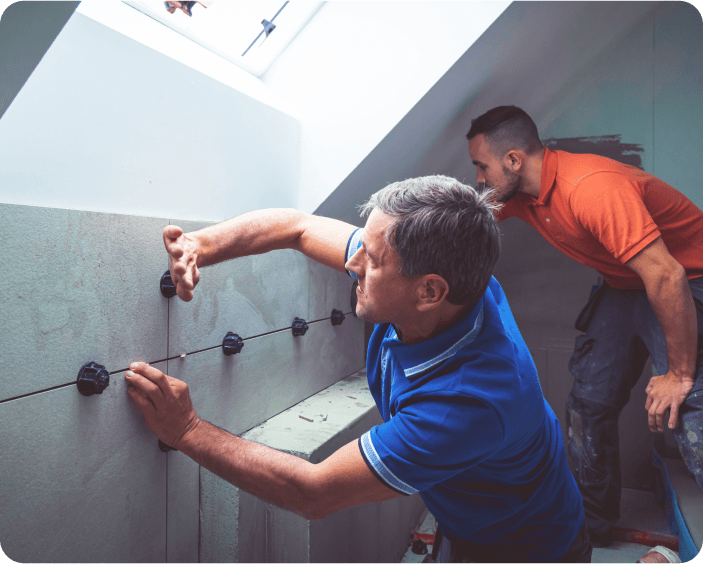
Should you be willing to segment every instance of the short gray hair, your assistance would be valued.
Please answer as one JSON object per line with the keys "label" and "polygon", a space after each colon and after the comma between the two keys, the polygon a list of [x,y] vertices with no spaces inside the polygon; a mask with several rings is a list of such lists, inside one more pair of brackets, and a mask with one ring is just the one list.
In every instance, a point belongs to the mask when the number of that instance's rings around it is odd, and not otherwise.
{"label": "short gray hair", "polygon": [[409,277],[431,274],[442,276],[449,285],[448,302],[457,305],[476,304],[485,291],[500,253],[500,232],[494,214],[501,208],[490,190],[479,191],[452,178],[437,175],[411,179],[391,184],[375,193],[360,208],[361,216],[366,215],[375,208],[396,219],[386,232],[386,243],[398,253],[402,263],[400,274]]}

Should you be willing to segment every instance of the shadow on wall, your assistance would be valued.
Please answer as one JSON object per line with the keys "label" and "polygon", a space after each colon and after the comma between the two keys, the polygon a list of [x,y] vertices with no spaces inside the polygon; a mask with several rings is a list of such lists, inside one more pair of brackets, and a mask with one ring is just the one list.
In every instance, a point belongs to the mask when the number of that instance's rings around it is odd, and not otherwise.
{"label": "shadow on wall", "polygon": [[586,153],[599,155],[605,157],[618,161],[624,164],[635,166],[642,169],[642,158],[638,153],[643,153],[644,149],[641,145],[630,143],[622,143],[620,134],[615,135],[594,136],[561,138],[550,138],[543,140],[543,145],[552,150],[560,150],[572,153],[582,154]]}

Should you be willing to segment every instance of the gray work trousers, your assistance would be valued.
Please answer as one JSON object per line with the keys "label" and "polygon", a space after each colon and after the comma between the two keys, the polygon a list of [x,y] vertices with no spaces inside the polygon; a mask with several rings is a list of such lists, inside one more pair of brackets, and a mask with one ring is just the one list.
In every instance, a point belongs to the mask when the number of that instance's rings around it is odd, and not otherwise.
{"label": "gray work trousers", "polygon": [[[668,373],[668,360],[663,332],[644,290],[617,290],[605,284],[592,294],[577,323],[577,328],[586,333],[576,338],[576,346],[568,367],[576,380],[567,401],[566,415],[568,443],[567,454],[583,498],[587,524],[592,534],[606,534],[619,519],[621,484],[618,431],[618,418],[642,372],[649,355],[659,374]],[[688,281],[697,311],[698,332],[698,354],[694,387],[680,408],[678,424],[674,432],[681,454],[698,487],[703,490],[703,362],[703,277]],[[643,408],[642,417],[648,416]],[[668,425],[668,413],[665,420]]]}

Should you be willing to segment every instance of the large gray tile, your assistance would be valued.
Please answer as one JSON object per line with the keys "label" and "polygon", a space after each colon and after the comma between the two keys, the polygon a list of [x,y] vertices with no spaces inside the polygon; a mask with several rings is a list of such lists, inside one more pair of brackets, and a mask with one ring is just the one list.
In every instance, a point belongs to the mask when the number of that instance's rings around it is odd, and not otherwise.
{"label": "large gray tile", "polygon": [[[406,549],[415,527],[426,508],[419,494],[404,496],[383,502],[348,508],[333,514],[324,519],[310,522],[310,562],[399,562]],[[285,548],[285,537],[279,533],[278,537]]]}
{"label": "large gray tile", "polygon": [[[269,505],[252,495],[242,490],[238,490],[238,508],[239,512],[237,517],[238,527],[238,537],[244,540],[239,543],[235,562],[267,562],[267,536],[267,523],[269,516]],[[205,556],[205,542],[200,557]],[[213,560],[200,560],[204,562]]]}
{"label": "large gray tile", "polygon": [[309,285],[309,300],[308,317],[313,320],[330,317],[333,309],[341,310],[346,315],[352,311],[350,302],[351,290],[354,280],[348,274],[335,270],[306,257],[308,271]]}
{"label": "large gray tile", "polygon": [[197,463],[180,452],[171,451],[166,454],[168,458],[167,519],[167,546],[166,550],[167,562],[198,562],[199,531],[200,523],[200,483],[199,478],[200,468]]}
{"label": "large gray tile", "polygon": [[[265,510],[255,515],[249,513],[247,521],[241,522],[239,516],[243,502],[242,498],[249,495],[202,467],[200,474],[201,499],[200,503],[201,523],[200,527],[199,558],[191,562],[265,562],[265,551],[256,558],[251,547],[257,545],[266,532],[266,519]],[[248,557],[243,559],[237,555],[242,549],[246,550]],[[241,534],[240,527],[247,527],[247,536]],[[251,500],[257,500],[251,496]],[[242,542],[238,542],[241,536]]]}
{"label": "large gray tile", "polygon": [[164,562],[166,555],[166,471],[167,455],[159,450],[156,439],[147,427],[138,411],[127,398],[124,375],[111,376],[110,386],[102,394],[84,398],[73,385],[0,404],[0,524],[0,542],[6,555],[17,562]]}
{"label": "large gray tile", "polygon": [[168,221],[160,219],[78,211],[0,204],[0,242],[5,258],[5,269],[0,281],[0,358],[0,400],[38,391],[75,380],[82,365],[89,361],[97,361],[111,371],[123,369],[135,358],[153,362],[166,357],[166,331],[169,304],[159,291],[159,280],[167,265],[161,233]]}
{"label": "large gray tile", "polygon": [[[167,562],[199,562],[200,502],[200,466],[190,458],[177,451],[169,451],[167,455],[168,459],[167,480],[167,539],[166,554]],[[169,374],[169,367],[180,360],[166,361],[166,373]]]}
{"label": "large gray tile", "polygon": [[[308,521],[288,511],[268,505],[267,512],[270,516],[266,524],[266,535],[263,540],[260,535],[252,541],[260,547],[265,547],[270,561],[351,562],[397,562],[402,555],[412,531],[425,507],[419,495],[413,495],[383,502],[345,509],[321,520]],[[369,391],[365,370],[360,370],[294,406],[244,434],[243,438],[298,456],[313,463],[320,462],[373,427],[384,423]],[[240,507],[239,534],[246,533],[242,524],[261,514],[264,502],[258,501],[259,507]],[[301,419],[300,414],[310,420]]]}
{"label": "large gray tile", "polygon": [[266,553],[268,562],[291,562],[296,563],[312,562],[311,557],[310,521],[294,513],[273,505],[267,505]]}
{"label": "large gray tile", "polygon": [[[232,331],[244,338],[290,327],[294,317],[306,318],[308,311],[308,272],[305,255],[292,250],[277,250],[261,255],[243,257],[201,269],[201,278],[191,302],[183,302],[176,297],[171,300],[169,324],[169,356],[195,351],[220,344],[226,333]],[[209,224],[202,222],[180,222],[174,219],[172,223],[187,231],[199,229]]]}
{"label": "large gray tile", "polygon": [[578,333],[573,326],[579,313],[586,303],[592,286],[597,282],[598,275],[596,271],[569,258],[546,241],[538,232],[521,220],[512,218],[501,223],[501,256],[496,266],[494,274],[504,291],[519,329],[526,342],[548,348],[572,347]]}
{"label": "large gray tile", "polygon": [[184,360],[171,361],[169,365],[170,375],[189,384],[193,404],[199,416],[235,434],[241,433],[347,376],[362,367],[363,321],[348,315],[342,325],[333,327],[328,320],[310,324],[308,332],[303,337],[293,337],[289,330],[247,340],[241,353],[228,357],[218,348],[187,356]]}
{"label": "large gray tile", "polygon": [[384,422],[369,390],[366,369],[361,369],[273,417],[242,435],[244,439],[268,446],[274,449],[291,453],[317,464],[351,441],[357,439],[375,425],[380,425]]}

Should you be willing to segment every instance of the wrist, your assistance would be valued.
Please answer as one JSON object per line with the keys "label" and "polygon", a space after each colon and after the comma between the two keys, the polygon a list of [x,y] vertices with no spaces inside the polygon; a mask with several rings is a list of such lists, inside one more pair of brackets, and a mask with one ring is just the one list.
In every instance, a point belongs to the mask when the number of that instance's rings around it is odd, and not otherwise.
{"label": "wrist", "polygon": [[669,375],[676,378],[681,382],[688,381],[693,382],[695,375],[695,371],[691,370],[673,369],[669,369]]}
{"label": "wrist", "polygon": [[208,250],[209,240],[206,235],[199,231],[194,231],[196,232],[187,233],[186,237],[190,244],[189,244],[191,256],[193,256],[195,260],[195,264],[198,268],[202,268],[204,266],[208,266],[213,263],[207,259],[209,255]]}
{"label": "wrist", "polygon": [[187,454],[193,450],[198,443],[197,437],[198,433],[198,430],[203,422],[195,414],[192,419],[189,421],[180,437],[173,446],[183,453]]}

